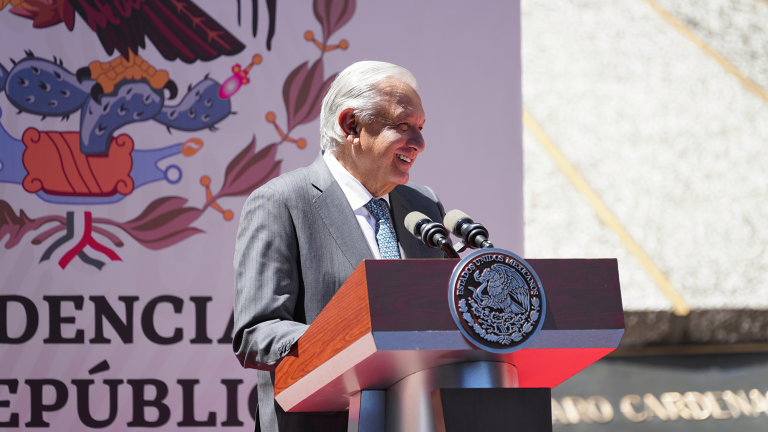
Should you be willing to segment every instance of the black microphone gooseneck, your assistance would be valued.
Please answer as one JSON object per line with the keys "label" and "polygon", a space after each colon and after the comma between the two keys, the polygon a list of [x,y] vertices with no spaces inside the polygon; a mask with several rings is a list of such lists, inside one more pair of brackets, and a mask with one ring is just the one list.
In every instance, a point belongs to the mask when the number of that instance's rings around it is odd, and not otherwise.
{"label": "black microphone gooseneck", "polygon": [[483,248],[494,248],[493,244],[488,240],[489,234],[487,229],[481,224],[475,223],[471,217],[465,213],[459,210],[452,210],[445,215],[444,220],[445,226],[455,235],[461,238],[466,246],[474,249]]}
{"label": "black microphone gooseneck", "polygon": [[460,258],[459,254],[454,249],[446,227],[438,222],[434,222],[427,216],[419,212],[410,212],[406,217],[404,224],[407,230],[412,233],[415,237],[421,239],[429,248],[441,248],[450,258]]}

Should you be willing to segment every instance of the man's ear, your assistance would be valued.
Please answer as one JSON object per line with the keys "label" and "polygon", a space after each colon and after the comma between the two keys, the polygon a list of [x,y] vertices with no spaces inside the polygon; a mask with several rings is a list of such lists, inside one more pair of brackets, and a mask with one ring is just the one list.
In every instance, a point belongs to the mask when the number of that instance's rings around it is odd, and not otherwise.
{"label": "man's ear", "polygon": [[351,145],[359,144],[360,136],[359,130],[361,125],[354,113],[354,108],[346,108],[339,114],[338,121],[339,125],[347,140]]}

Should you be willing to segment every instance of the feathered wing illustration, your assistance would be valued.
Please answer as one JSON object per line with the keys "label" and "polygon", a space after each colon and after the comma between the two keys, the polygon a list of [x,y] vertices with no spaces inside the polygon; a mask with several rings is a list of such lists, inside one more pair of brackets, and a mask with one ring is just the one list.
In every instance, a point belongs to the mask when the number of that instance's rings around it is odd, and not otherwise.
{"label": "feathered wing illustration", "polygon": [[106,52],[111,55],[116,49],[125,59],[138,54],[140,48],[146,48],[147,37],[165,59],[172,61],[178,59],[189,64],[197,60],[210,61],[222,55],[233,55],[242,51],[245,47],[242,43],[191,0],[46,0],[24,3],[11,9],[12,13],[34,20],[34,28],[44,28],[63,22],[71,31],[75,24],[75,12],[80,15],[97,35]]}
{"label": "feathered wing illustration", "polygon": [[506,289],[504,291],[508,292],[513,302],[510,307],[514,313],[528,312],[530,308],[529,293],[524,278],[512,269],[503,265],[496,264],[493,267],[503,275],[503,285]]}
{"label": "feathered wing illustration", "polygon": [[145,36],[148,37],[165,59],[172,61],[178,59],[186,63],[191,63],[197,60],[208,61],[223,55],[232,55],[244,50],[244,45],[191,0],[69,0],[73,7],[87,22],[89,26],[98,36],[107,53],[110,54],[116,49],[123,57],[128,58],[131,51],[137,53],[139,47],[145,48]]}

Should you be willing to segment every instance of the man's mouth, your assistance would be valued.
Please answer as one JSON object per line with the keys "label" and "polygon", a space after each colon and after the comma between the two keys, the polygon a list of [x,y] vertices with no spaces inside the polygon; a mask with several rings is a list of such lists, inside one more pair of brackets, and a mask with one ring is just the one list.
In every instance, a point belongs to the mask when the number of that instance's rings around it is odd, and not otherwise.
{"label": "man's mouth", "polygon": [[395,155],[402,160],[407,162],[409,163],[413,161],[409,158],[403,155],[399,154]]}

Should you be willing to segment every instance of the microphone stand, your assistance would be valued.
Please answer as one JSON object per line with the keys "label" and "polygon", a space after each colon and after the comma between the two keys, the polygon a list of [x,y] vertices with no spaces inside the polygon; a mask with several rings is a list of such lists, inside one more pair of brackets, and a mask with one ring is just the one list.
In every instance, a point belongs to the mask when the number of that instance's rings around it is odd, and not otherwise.
{"label": "microphone stand", "polygon": [[450,241],[447,238],[443,237],[439,239],[438,238],[437,243],[442,250],[451,258],[461,259],[461,258],[458,252],[454,248]]}

